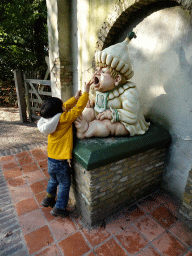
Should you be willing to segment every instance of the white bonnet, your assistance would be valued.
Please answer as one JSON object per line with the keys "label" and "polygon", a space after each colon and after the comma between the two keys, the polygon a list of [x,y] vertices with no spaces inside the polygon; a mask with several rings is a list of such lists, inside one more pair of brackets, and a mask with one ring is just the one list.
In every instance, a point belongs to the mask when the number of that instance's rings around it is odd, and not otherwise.
{"label": "white bonnet", "polygon": [[130,32],[124,41],[111,46],[101,51],[97,51],[95,54],[95,59],[96,63],[102,63],[107,65],[115,69],[121,73],[127,80],[131,78],[133,76],[134,72],[133,72],[129,56],[128,45],[131,39],[136,36],[134,32]]}

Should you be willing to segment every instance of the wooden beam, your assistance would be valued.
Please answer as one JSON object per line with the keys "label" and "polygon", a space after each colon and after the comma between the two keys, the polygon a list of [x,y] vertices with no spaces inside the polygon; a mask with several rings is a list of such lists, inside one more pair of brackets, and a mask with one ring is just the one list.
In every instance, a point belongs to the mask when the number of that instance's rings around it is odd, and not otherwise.
{"label": "wooden beam", "polygon": [[26,79],[27,84],[28,83],[32,83],[44,85],[51,86],[51,81],[50,80],[46,80],[32,79]]}
{"label": "wooden beam", "polygon": [[[51,96],[53,94],[50,92],[38,91],[38,94],[41,95]],[[33,94],[37,95],[35,91],[33,90],[29,90],[29,93],[33,93]],[[41,104],[41,101],[40,102]]]}
{"label": "wooden beam", "polygon": [[26,100],[27,110],[30,123],[31,122],[32,122],[31,107],[31,105],[29,95],[29,86],[26,82],[26,75],[24,72],[24,79],[25,93]]}
{"label": "wooden beam", "polygon": [[30,85],[32,89],[32,90],[33,91],[29,90],[29,93],[31,93],[35,94],[41,103],[42,103],[42,101],[41,97],[40,97],[38,92],[34,86],[32,82],[29,82]]}

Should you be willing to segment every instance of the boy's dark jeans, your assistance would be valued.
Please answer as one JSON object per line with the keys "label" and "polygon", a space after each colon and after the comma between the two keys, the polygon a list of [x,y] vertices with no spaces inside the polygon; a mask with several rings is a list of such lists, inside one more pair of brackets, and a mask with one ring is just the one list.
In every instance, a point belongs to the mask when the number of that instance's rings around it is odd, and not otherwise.
{"label": "boy's dark jeans", "polygon": [[[71,171],[68,163],[67,160],[62,161],[51,159],[51,161],[48,157],[48,172],[50,176],[50,179],[48,183],[47,190],[45,191],[55,197],[57,193],[57,200],[55,206],[57,208],[61,209],[65,209],[67,206],[69,197],[69,193],[71,182]],[[58,190],[57,192],[57,187],[59,184]]]}

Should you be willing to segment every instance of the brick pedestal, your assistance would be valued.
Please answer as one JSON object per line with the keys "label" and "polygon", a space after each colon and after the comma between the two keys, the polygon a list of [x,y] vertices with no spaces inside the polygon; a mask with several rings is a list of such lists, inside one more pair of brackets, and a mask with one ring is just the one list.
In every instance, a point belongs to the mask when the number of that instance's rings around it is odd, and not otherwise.
{"label": "brick pedestal", "polygon": [[164,166],[165,157],[170,140],[170,135],[165,131],[154,125],[145,135],[136,137],[96,139],[78,141],[74,150],[74,168],[72,185],[76,198],[76,202],[78,212],[86,223],[90,225],[94,225],[120,209],[158,188],[161,183]]}

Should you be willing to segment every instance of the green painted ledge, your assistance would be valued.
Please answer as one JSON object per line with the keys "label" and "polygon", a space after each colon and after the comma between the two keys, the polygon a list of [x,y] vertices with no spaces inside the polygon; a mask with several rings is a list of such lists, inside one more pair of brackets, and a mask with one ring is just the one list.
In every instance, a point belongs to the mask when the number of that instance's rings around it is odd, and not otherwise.
{"label": "green painted ledge", "polygon": [[77,139],[74,143],[73,158],[83,166],[86,170],[90,170],[112,163],[128,157],[154,148],[159,148],[167,146],[171,143],[171,137],[168,131],[163,128],[162,126],[158,125],[151,124],[149,130],[143,135],[136,136],[132,137],[119,137],[97,138],[85,139],[81,140]]}

